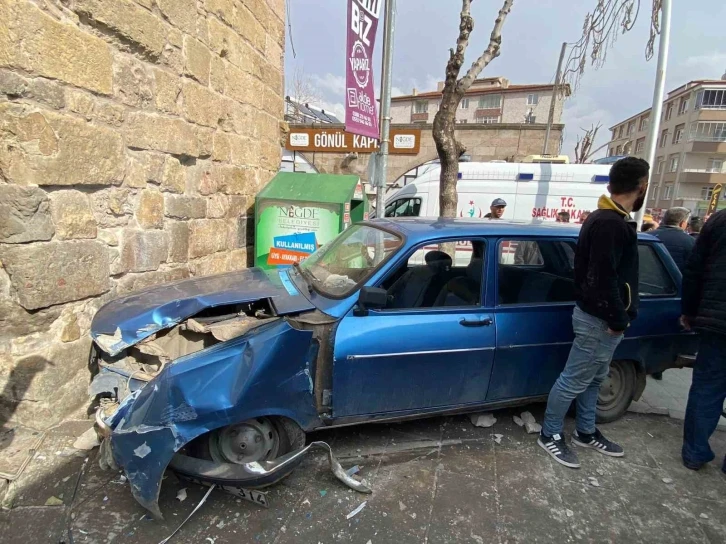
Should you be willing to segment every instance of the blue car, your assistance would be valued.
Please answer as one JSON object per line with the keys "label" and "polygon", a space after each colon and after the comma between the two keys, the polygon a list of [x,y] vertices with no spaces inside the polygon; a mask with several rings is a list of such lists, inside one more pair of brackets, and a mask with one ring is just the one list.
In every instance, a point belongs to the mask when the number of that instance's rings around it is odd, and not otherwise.
{"label": "blue car", "polygon": [[[102,463],[124,469],[136,500],[159,518],[158,497],[164,471],[169,467],[184,477],[254,490],[274,483],[291,471],[311,445],[305,446],[305,432],[336,426],[467,412],[543,401],[565,364],[573,338],[571,319],[574,303],[573,262],[579,227],[552,223],[530,224],[492,221],[403,218],[365,222],[352,226],[300,264],[285,270],[250,269],[217,276],[196,278],[148,289],[108,303],[96,315],[91,328],[94,344],[90,364],[95,374],[89,390],[98,402],[97,425],[104,439],[101,450]],[[599,421],[616,420],[644,390],[646,374],[685,364],[697,348],[697,337],[679,328],[681,275],[662,244],[653,236],[639,235],[641,312],[616,351],[609,379],[603,384],[598,405]]]}

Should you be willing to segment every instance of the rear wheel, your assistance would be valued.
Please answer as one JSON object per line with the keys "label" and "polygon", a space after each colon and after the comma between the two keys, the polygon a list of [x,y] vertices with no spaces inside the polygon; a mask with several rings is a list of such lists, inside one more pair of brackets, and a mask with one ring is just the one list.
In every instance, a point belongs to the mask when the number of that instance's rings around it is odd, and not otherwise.
{"label": "rear wheel", "polygon": [[607,423],[619,419],[628,409],[635,395],[637,376],[635,365],[631,361],[615,360],[611,362],[609,375],[601,385],[598,398],[596,416],[599,423]]}

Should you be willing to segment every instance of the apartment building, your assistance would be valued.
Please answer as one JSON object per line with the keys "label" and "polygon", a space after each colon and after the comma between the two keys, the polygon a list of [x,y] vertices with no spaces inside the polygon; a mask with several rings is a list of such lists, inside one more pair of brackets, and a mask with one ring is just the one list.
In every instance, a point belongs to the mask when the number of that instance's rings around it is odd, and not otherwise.
{"label": "apartment building", "polygon": [[[646,205],[657,214],[661,210],[676,206],[688,207],[696,215],[703,216],[707,207],[715,185],[726,183],[726,73],[721,80],[699,80],[689,82],[670,92],[664,101],[661,123],[657,142],[655,163],[652,167],[650,195]],[[651,112],[649,108],[611,127],[612,135],[608,148],[608,156],[630,155],[645,158],[646,146]],[[726,199],[718,207],[726,207]]]}
{"label": "apartment building", "polygon": [[[521,85],[512,85],[507,78],[499,77],[477,79],[460,103],[456,116],[457,124],[546,124],[552,97],[553,85],[545,84]],[[410,95],[393,97],[391,107],[393,124],[407,124],[412,123],[431,124],[439,107],[444,83],[439,81],[437,91],[418,93],[415,88]],[[570,89],[566,86],[564,96],[557,95],[553,123],[560,123],[562,113],[564,98],[570,94]]]}

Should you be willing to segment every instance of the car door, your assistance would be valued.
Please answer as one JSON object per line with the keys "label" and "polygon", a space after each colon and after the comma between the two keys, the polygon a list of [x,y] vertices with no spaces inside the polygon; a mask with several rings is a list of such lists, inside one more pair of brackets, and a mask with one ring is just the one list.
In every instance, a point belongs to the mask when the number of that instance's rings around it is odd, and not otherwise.
{"label": "car door", "polygon": [[521,238],[501,238],[492,249],[497,263],[495,322],[497,330],[496,353],[487,398],[490,401],[546,395],[564,367],[574,338],[571,322],[575,299],[574,282],[574,254],[577,240],[570,238]]}
{"label": "car door", "polygon": [[[494,315],[482,303],[484,299],[484,239],[468,240],[481,250],[469,249],[469,264],[463,264],[461,256],[448,257],[450,263],[459,263],[442,272],[446,275],[436,297],[405,297],[409,299],[429,300],[428,306],[391,309],[371,310],[365,316],[355,316],[353,309],[342,319],[335,334],[332,405],[334,418],[372,414],[434,411],[446,407],[480,403],[485,400],[495,345]],[[446,240],[433,240],[422,246],[413,248],[401,265],[409,269],[409,259],[424,247],[430,247]],[[451,294],[463,284],[468,284],[471,295],[459,299]],[[459,244],[460,251],[467,251],[465,244]],[[386,286],[385,279],[375,287]],[[390,275],[401,277],[395,269]]]}

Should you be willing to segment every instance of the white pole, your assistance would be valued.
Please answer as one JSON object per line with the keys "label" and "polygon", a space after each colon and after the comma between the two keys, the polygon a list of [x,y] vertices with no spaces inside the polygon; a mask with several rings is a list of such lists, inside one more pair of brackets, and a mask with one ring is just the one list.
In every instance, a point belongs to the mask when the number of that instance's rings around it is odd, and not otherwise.
{"label": "white pole", "polygon": [[385,214],[384,196],[386,189],[387,167],[390,137],[392,73],[392,69],[396,4],[395,0],[387,0],[384,25],[384,40],[381,103],[381,143],[380,148],[381,154],[379,175],[377,180],[376,209],[376,218],[382,218]]}
{"label": "white pole", "polygon": [[[661,24],[662,22],[659,44],[657,72],[650,118],[649,134],[647,142],[647,159],[651,169],[651,178],[653,177],[656,165],[654,164],[661,119],[665,85],[665,77],[667,66],[670,36],[671,16],[671,0],[662,0]],[[641,210],[634,215],[639,231],[642,224],[644,214],[649,198],[651,188],[650,183],[645,196],[645,204]]]}
{"label": "white pole", "polygon": [[560,56],[558,62],[556,74],[548,116],[548,120],[545,135],[542,155],[548,155],[548,143],[553,122],[556,102],[559,92],[559,88],[561,81],[561,70],[568,43],[564,42],[562,45]]}

